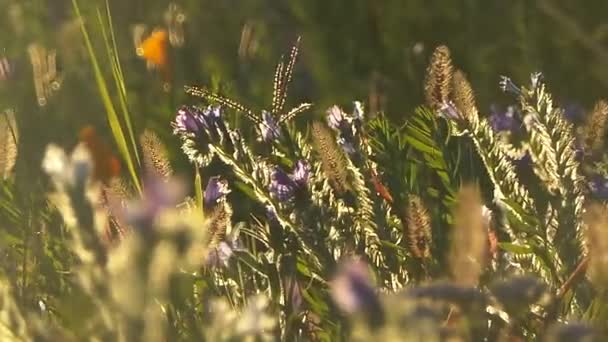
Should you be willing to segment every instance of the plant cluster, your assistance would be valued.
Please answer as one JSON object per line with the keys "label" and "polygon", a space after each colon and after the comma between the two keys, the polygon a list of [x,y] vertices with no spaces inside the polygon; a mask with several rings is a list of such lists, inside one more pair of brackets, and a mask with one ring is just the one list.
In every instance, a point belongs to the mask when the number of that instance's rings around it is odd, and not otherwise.
{"label": "plant cluster", "polygon": [[[515,101],[508,111],[483,115],[477,107],[472,87],[463,72],[454,67],[447,46],[438,47],[431,56],[424,87],[427,102],[399,124],[382,113],[367,112],[362,102],[355,101],[348,111],[337,105],[326,109],[322,121],[311,117],[313,105],[305,102],[290,108],[289,88],[299,53],[299,39],[275,70],[270,108],[259,111],[205,87],[189,86],[184,90],[199,103],[179,106],[169,127],[195,171],[192,184],[177,176],[162,140],[149,128],[137,136],[131,122],[118,55],[109,53],[118,100],[115,106],[86,26],[80,23],[113,135],[130,177],[122,179],[116,158],[92,128],[81,131],[80,141],[69,154],[56,144],[48,144],[41,164],[52,190],[42,200],[16,193],[12,173],[19,150],[18,121],[10,111],[0,115],[0,171],[3,178],[0,217],[10,225],[2,233],[2,268],[0,274],[0,336],[5,340],[68,341],[72,340],[151,341],[184,340],[367,340],[374,339],[424,341],[600,340],[608,334],[603,323],[608,318],[607,271],[608,212],[602,201],[608,192],[606,160],[603,151],[608,105],[600,100],[579,131],[553,99],[540,73],[532,74],[528,85],[519,86],[505,76],[499,85]],[[112,51],[113,33],[102,29],[107,51]],[[34,218],[46,226],[36,234],[30,234]],[[231,117],[242,115],[249,125],[235,125]],[[44,203],[43,214],[34,211],[33,200]],[[103,28],[110,19],[109,11],[99,17]]]}

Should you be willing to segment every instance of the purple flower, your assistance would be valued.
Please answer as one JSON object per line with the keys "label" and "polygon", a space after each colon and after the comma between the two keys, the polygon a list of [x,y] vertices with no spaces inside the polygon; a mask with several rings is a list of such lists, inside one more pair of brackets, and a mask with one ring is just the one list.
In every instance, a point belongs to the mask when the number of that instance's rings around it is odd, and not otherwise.
{"label": "purple flower", "polygon": [[287,201],[294,197],[296,191],[304,188],[308,182],[310,174],[310,166],[304,160],[298,160],[291,174],[287,174],[279,167],[274,168],[271,174],[271,183],[269,187],[269,190],[273,196],[282,202]]}
{"label": "purple flower", "polygon": [[513,106],[509,106],[506,111],[500,110],[498,106],[492,104],[491,109],[491,114],[489,118],[489,122],[494,132],[513,132],[517,130],[520,125],[519,121],[516,116],[516,108]]}
{"label": "purple flower", "polygon": [[223,267],[227,267],[230,259],[233,254],[234,249],[230,244],[224,241],[220,241],[218,246],[211,249],[207,255],[206,262],[205,262],[208,267],[217,268]]}
{"label": "purple flower", "polygon": [[360,129],[362,123],[363,113],[361,102],[355,102],[355,107],[352,115],[348,115],[339,107],[334,105],[327,110],[327,119],[329,127],[330,127],[338,132],[337,142],[343,149],[346,153],[351,155],[356,152],[356,147],[359,143],[357,133]]}
{"label": "purple flower", "polygon": [[175,131],[177,133],[198,133],[202,129],[203,123],[202,116],[199,110],[192,107],[182,106],[178,111],[176,117],[174,125]]}
{"label": "purple flower", "polygon": [[367,264],[361,261],[350,261],[342,264],[340,270],[334,279],[331,284],[331,292],[333,300],[340,309],[346,313],[351,314],[362,311],[372,312],[380,308],[380,304],[375,290],[372,284]]}
{"label": "purple flower", "polygon": [[281,135],[281,131],[279,126],[270,112],[266,111],[262,111],[262,122],[259,126],[261,134],[262,141],[267,142],[278,139]]}
{"label": "purple flower", "polygon": [[140,229],[150,226],[162,211],[169,208],[173,208],[182,200],[185,193],[185,187],[183,183],[177,179],[172,178],[168,180],[157,177],[153,177],[146,180],[144,184],[144,190],[141,199],[136,200],[127,206],[126,217],[126,221],[130,224]]}
{"label": "purple flower", "polygon": [[448,120],[461,120],[461,116],[454,104],[450,101],[443,104],[440,110],[441,115]]}
{"label": "purple flower", "polygon": [[306,161],[302,160],[298,160],[294,168],[293,173],[291,177],[295,183],[299,186],[305,186],[307,183],[310,176],[310,167],[308,163]]}
{"label": "purple flower", "polygon": [[584,120],[585,111],[584,110],[582,106],[576,103],[570,103],[563,108],[563,114],[566,119],[570,122],[580,122]]}
{"label": "purple flower", "polygon": [[286,201],[292,198],[295,190],[296,186],[295,182],[282,170],[278,167],[275,167],[272,172],[271,177],[271,182],[269,190],[273,195],[275,197],[281,202]]}
{"label": "purple flower", "polygon": [[608,178],[604,177],[600,175],[594,175],[589,183],[589,187],[591,192],[596,198],[604,200],[608,199]]}
{"label": "purple flower", "polygon": [[212,208],[226,195],[231,192],[226,181],[221,179],[217,176],[210,178],[206,188],[203,195],[204,199],[204,204],[205,208]]}

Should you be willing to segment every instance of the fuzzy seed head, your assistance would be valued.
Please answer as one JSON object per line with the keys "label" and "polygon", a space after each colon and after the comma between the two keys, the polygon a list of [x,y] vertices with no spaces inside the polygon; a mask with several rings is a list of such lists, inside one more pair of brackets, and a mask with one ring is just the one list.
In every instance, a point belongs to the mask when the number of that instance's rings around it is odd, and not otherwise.
{"label": "fuzzy seed head", "polygon": [[332,182],[332,184],[337,192],[341,193],[348,189],[348,173],[344,154],[337,144],[335,139],[330,130],[325,125],[320,122],[314,122],[312,126],[312,135],[315,148],[321,159],[323,170],[326,175]]}
{"label": "fuzzy seed head", "polygon": [[157,135],[152,131],[147,129],[140,135],[140,142],[143,154],[143,160],[145,169],[147,173],[155,174],[167,179],[173,175],[173,170],[169,161],[166,147]]}
{"label": "fuzzy seed head", "polygon": [[8,178],[10,176],[11,172],[15,165],[17,157],[17,152],[18,134],[14,111],[8,110],[0,113],[0,180]]}
{"label": "fuzzy seed head", "polygon": [[410,197],[406,212],[407,234],[410,250],[413,255],[418,258],[427,258],[431,256],[432,231],[428,212],[419,197],[411,195]]}
{"label": "fuzzy seed head", "polygon": [[453,76],[453,101],[461,116],[467,119],[468,121],[473,123],[478,121],[478,113],[475,102],[474,93],[468,80],[463,72],[457,69]]}
{"label": "fuzzy seed head", "polygon": [[424,86],[427,104],[434,110],[438,110],[448,101],[451,90],[453,68],[449,49],[443,45],[436,48],[432,56],[428,67]]}
{"label": "fuzzy seed head", "polygon": [[587,208],[584,219],[587,229],[586,234],[589,259],[589,277],[594,285],[599,290],[603,290],[608,289],[608,208],[600,204],[594,204]]}
{"label": "fuzzy seed head", "polygon": [[583,130],[583,139],[585,151],[591,152],[600,149],[604,144],[604,138],[608,124],[608,102],[605,100],[599,100],[595,105],[592,111],[588,116],[586,124]]}

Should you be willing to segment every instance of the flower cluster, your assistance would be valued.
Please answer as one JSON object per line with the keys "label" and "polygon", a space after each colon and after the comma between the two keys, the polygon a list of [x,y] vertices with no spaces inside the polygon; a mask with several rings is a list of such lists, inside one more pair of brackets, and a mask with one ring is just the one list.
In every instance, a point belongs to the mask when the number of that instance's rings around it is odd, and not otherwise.
{"label": "flower cluster", "polygon": [[269,190],[273,196],[281,202],[290,200],[295,196],[296,192],[306,187],[310,174],[310,166],[306,161],[298,159],[291,174],[287,174],[279,167],[274,168],[271,174],[271,183],[269,187]]}
{"label": "flower cluster", "polygon": [[208,106],[203,109],[193,106],[182,106],[177,112],[176,117],[172,125],[174,134],[180,137],[183,143],[182,149],[192,162],[196,162],[203,166],[208,164],[211,160],[212,155],[209,150],[208,144],[232,144],[232,133],[227,126],[223,118],[223,112],[221,107],[217,106]]}
{"label": "flower cluster", "polygon": [[492,105],[490,111],[489,122],[494,132],[499,133],[501,132],[512,133],[516,132],[520,127],[521,123],[519,119],[517,110],[515,106],[508,106],[506,110],[501,110],[501,108],[496,105]]}
{"label": "flower cluster", "polygon": [[359,143],[358,133],[360,132],[364,115],[362,104],[355,100],[353,114],[351,115],[346,114],[341,108],[335,105],[327,110],[327,119],[329,127],[337,131],[338,133],[338,142],[339,144],[347,154],[352,155],[356,152],[356,147]]}

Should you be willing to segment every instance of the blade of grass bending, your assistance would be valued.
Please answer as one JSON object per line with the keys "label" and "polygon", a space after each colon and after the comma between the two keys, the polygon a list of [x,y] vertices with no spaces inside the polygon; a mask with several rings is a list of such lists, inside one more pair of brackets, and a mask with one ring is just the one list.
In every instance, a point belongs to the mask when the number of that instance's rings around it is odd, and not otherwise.
{"label": "blade of grass bending", "polygon": [[88,53],[92,64],[97,85],[105,107],[108,120],[113,135],[118,147],[119,151],[126,163],[133,182],[139,193],[141,193],[141,185],[132,159],[129,150],[123,130],[121,126],[115,109],[111,99],[109,91],[101,70],[96,56],[87,30],[84,23],[84,19],[82,16],[76,0],[72,0],[73,7],[77,18],[80,22],[81,31],[83,34]]}
{"label": "blade of grass bending", "polygon": [[124,122],[125,122],[137,164],[141,165],[137,144],[128,107],[126,87],[124,82],[124,78],[118,52],[113,26],[112,18],[108,1],[106,0],[106,16],[107,26],[109,29],[109,38],[106,30],[103,18],[99,9],[97,10],[98,18],[100,23],[109,60],[110,60],[112,68],[112,74],[119,93],[119,100]]}
{"label": "blade of grass bending", "polygon": [[195,193],[196,201],[197,205],[204,214],[204,202],[203,198],[204,198],[202,187],[202,178],[200,174],[200,171],[198,167],[196,167],[195,186]]}

